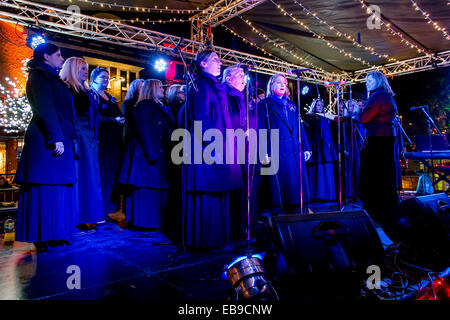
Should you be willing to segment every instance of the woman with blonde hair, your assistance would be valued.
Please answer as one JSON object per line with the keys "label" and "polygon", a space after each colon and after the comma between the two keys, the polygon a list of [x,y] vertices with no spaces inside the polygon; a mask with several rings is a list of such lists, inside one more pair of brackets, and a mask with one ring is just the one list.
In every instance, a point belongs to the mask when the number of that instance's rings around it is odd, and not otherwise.
{"label": "woman with blonde hair", "polygon": [[161,80],[149,79],[143,83],[136,105],[130,111],[129,118],[130,138],[126,148],[119,176],[119,182],[127,187],[126,202],[126,217],[132,226],[142,228],[161,228],[167,207],[169,189],[168,170],[168,164],[170,160],[170,140],[171,134],[174,129],[173,120],[167,108],[160,103],[164,95]]}
{"label": "woman with blonde hair", "polygon": [[123,142],[125,147],[128,142],[130,135],[129,123],[130,113],[132,109],[136,104],[139,97],[140,91],[144,82],[144,79],[136,79],[130,84],[122,105],[122,112],[125,118],[124,130],[123,131]]}
{"label": "woman with blonde hair", "polygon": [[361,162],[359,179],[360,183],[360,195],[364,208],[373,219],[380,223],[385,223],[388,213],[398,202],[398,193],[397,172],[399,169],[399,164],[395,157],[395,140],[398,133],[395,126],[395,118],[397,111],[396,103],[393,97],[394,94],[384,74],[380,72],[369,72],[366,77],[366,86],[368,94],[368,100],[364,109],[360,115],[356,117],[363,124],[366,131],[366,139],[361,154]]}
{"label": "woman with blonde hair", "polygon": [[182,106],[185,102],[185,90],[186,86],[184,85],[175,84],[171,86],[170,86],[168,90],[168,95],[169,107],[172,114],[175,118],[178,116],[178,113]]}
{"label": "woman with blonde hair", "polygon": [[[280,165],[277,173],[269,176],[263,177],[268,179],[266,187],[260,187],[267,192],[267,196],[261,197],[268,201],[266,204],[269,210],[279,214],[296,213],[300,213],[300,177],[299,172],[301,163],[302,169],[302,197],[304,212],[309,202],[309,195],[308,176],[305,163],[311,157],[311,150],[303,124],[299,125],[298,110],[294,103],[287,98],[288,90],[286,77],[282,74],[275,74],[270,79],[267,86],[267,97],[258,103],[258,129],[272,130],[277,129],[279,133],[279,160]],[[299,153],[300,149],[299,134],[301,131],[301,144],[302,154]],[[268,158],[271,159],[270,149],[268,150]],[[278,142],[270,142],[270,146]],[[267,136],[272,136],[269,132]]]}
{"label": "woman with blonde hair", "polygon": [[77,184],[79,212],[80,229],[85,230],[94,229],[98,222],[104,222],[104,217],[99,167],[97,139],[98,117],[98,107],[86,81],[88,76],[88,64],[84,59],[76,57],[72,57],[67,59],[62,68],[60,73],[61,79],[65,82],[72,94],[75,112],[75,120],[74,125],[78,148],[77,152],[79,159],[77,162],[77,172],[78,180]]}

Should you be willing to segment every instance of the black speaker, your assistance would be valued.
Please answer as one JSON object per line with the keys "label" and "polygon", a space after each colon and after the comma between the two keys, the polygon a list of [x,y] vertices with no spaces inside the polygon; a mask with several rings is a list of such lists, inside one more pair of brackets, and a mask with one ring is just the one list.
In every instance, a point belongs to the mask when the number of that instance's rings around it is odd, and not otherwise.
{"label": "black speaker", "polygon": [[367,268],[372,265],[381,266],[384,262],[384,249],[378,234],[372,221],[365,211],[347,211],[345,212],[330,212],[305,215],[283,215],[272,217],[270,223],[274,237],[275,245],[279,249],[280,257],[287,268],[281,271],[280,262],[276,263],[278,275],[291,285],[298,286],[309,292],[323,296],[322,291],[326,288],[327,295],[334,295],[341,293],[358,295],[365,280],[370,276],[367,272]]}
{"label": "black speaker", "polygon": [[384,251],[380,238],[370,217],[363,211],[348,211],[346,212],[332,212],[303,215],[282,215],[273,218],[274,231],[287,265],[291,268],[293,273],[306,272],[327,272],[351,270],[366,270],[369,265],[383,263]]}
{"label": "black speaker", "polygon": [[439,251],[443,253],[448,254],[450,234],[450,199],[448,195],[444,193],[440,193],[412,198],[403,201],[390,211],[383,225],[383,229],[390,238],[395,242],[402,242],[412,247],[422,247],[426,250]]}

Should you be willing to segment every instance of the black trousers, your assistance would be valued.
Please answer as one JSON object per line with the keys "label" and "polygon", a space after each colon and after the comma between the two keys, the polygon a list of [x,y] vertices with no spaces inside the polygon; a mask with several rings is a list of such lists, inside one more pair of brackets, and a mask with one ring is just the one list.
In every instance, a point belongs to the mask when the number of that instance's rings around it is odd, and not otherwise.
{"label": "black trousers", "polygon": [[399,167],[394,155],[395,137],[371,137],[369,136],[361,152],[361,160],[359,180],[360,190],[360,195],[364,208],[371,217],[377,222],[383,224],[389,212],[398,202],[398,190],[397,173]]}

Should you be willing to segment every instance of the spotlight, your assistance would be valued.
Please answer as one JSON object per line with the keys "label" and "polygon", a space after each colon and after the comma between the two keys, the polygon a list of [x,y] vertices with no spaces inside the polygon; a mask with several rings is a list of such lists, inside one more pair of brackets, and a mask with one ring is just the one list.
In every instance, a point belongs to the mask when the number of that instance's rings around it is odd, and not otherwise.
{"label": "spotlight", "polygon": [[45,38],[42,35],[38,34],[32,34],[28,36],[27,40],[27,44],[30,48],[34,50],[37,46],[41,44],[46,42]]}
{"label": "spotlight", "polygon": [[164,59],[160,58],[156,60],[154,64],[154,68],[159,72],[165,71],[168,67],[168,65],[166,61]]}
{"label": "spotlight", "polygon": [[236,258],[233,262],[226,266],[226,274],[231,283],[235,293],[235,300],[278,300],[277,293],[271,284],[267,279],[262,263],[262,257],[258,254],[255,254]]}
{"label": "spotlight", "polygon": [[308,86],[304,86],[302,89],[301,94],[304,95],[308,94],[309,92],[309,87]]}

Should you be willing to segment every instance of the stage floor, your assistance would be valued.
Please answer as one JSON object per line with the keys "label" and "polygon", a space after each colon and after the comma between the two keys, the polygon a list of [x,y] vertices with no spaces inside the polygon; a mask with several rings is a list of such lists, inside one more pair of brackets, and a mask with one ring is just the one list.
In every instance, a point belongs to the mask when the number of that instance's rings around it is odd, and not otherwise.
{"label": "stage floor", "polygon": [[[121,228],[116,224],[108,222],[99,225],[95,232],[87,233],[69,239],[71,246],[51,248],[46,252],[38,254],[30,251],[31,244],[16,242],[12,245],[0,241],[0,300],[46,299],[55,300],[105,300],[114,299],[137,300],[168,300],[172,301],[193,300],[203,300],[226,301],[231,289],[230,281],[223,275],[224,266],[232,261],[238,254],[233,251],[233,245],[223,252],[216,254],[180,252],[162,232],[134,231]],[[317,204],[312,206],[312,210],[316,212],[330,211],[332,204]],[[74,270],[79,268],[80,289],[70,288],[74,283]],[[385,246],[392,243],[378,227],[381,240]],[[346,206],[343,210],[357,210],[356,206]]]}

